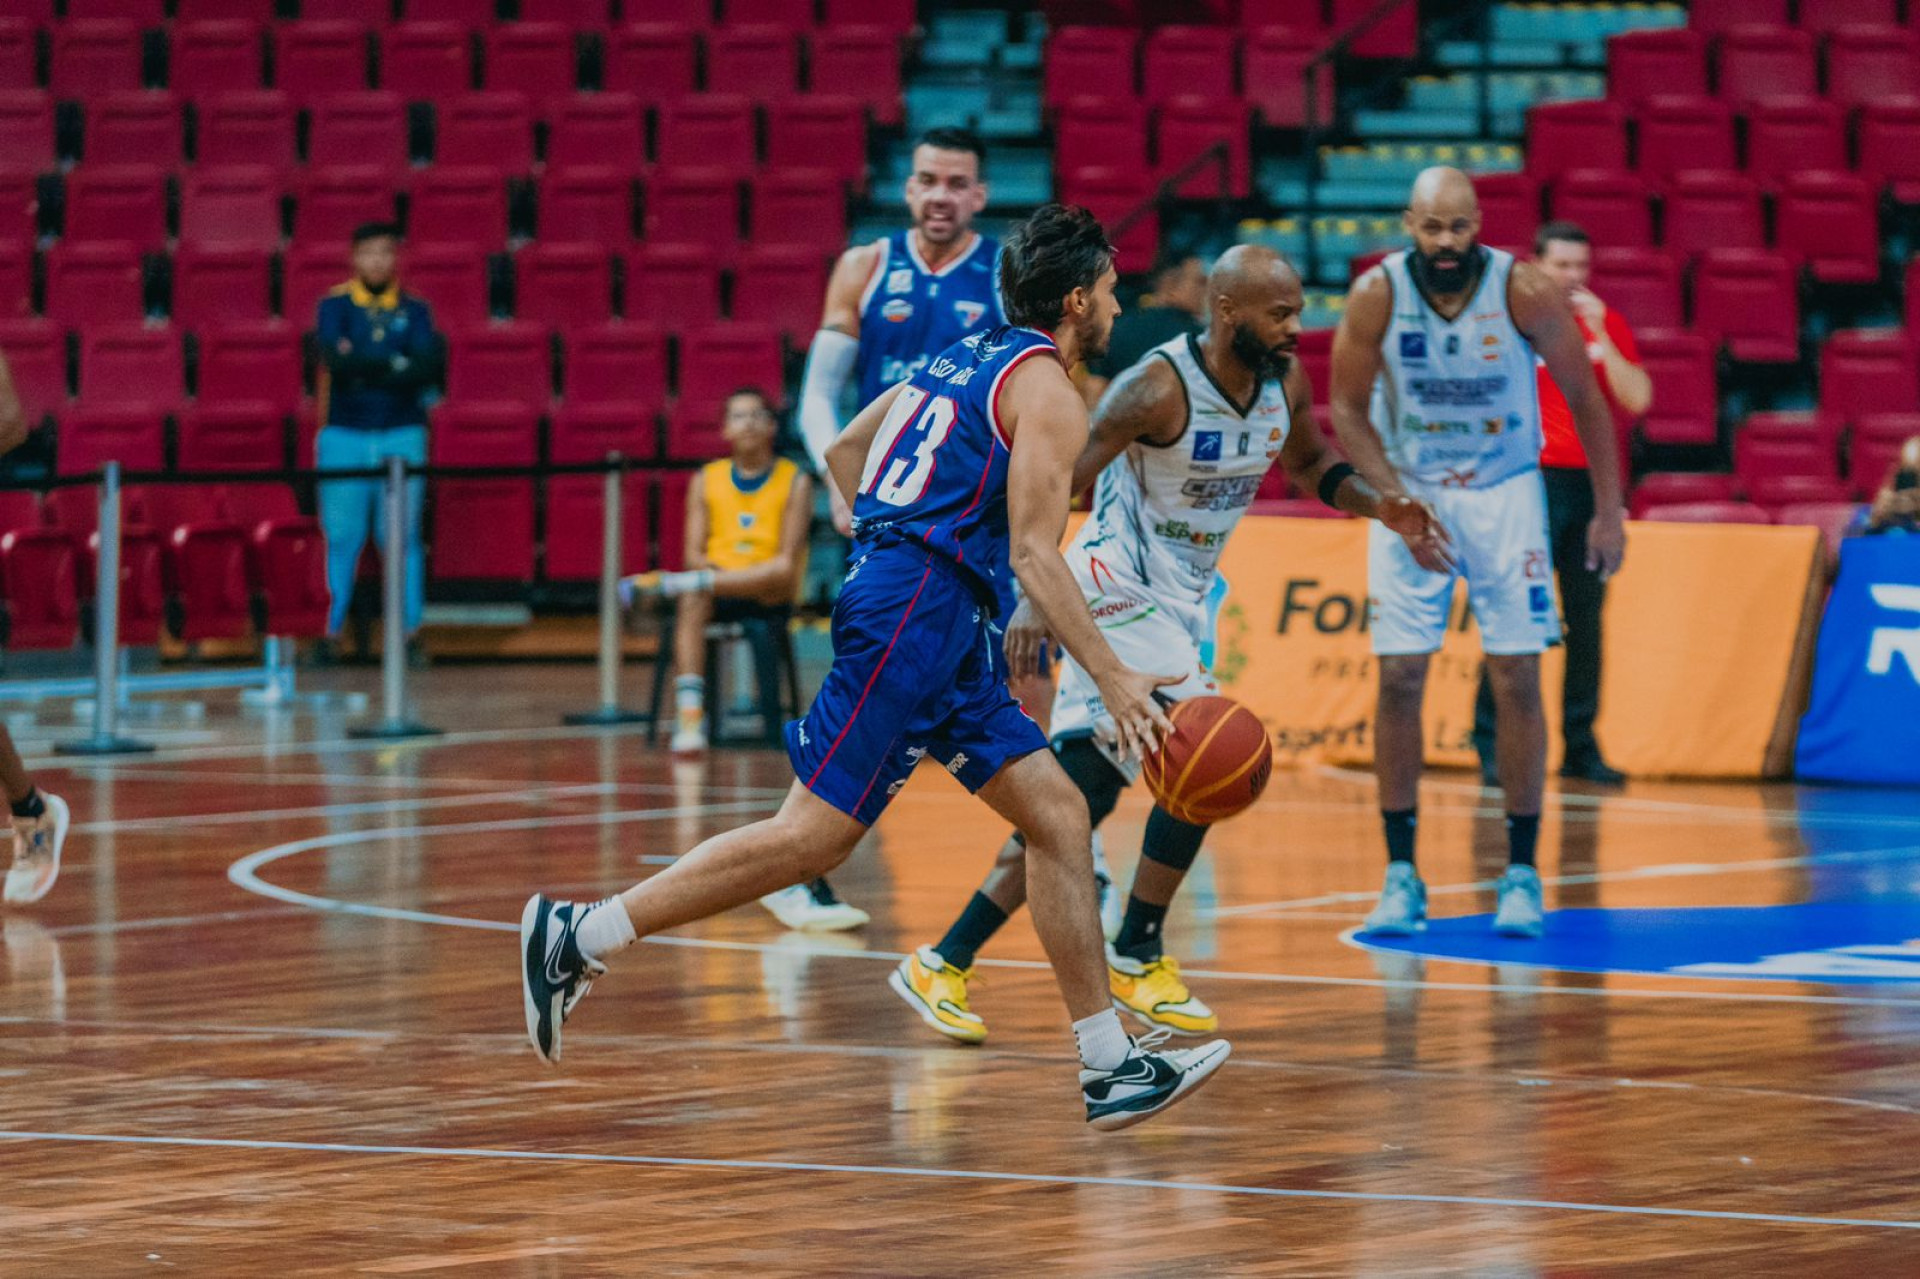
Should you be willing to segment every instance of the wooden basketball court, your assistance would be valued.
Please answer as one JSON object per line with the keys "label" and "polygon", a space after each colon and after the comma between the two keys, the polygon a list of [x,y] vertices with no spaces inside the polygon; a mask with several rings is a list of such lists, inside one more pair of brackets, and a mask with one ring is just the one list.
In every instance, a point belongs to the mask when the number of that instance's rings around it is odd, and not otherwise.
{"label": "wooden basketball court", "polygon": [[[835,883],[875,918],[862,937],[795,935],[754,906],[630,951],[569,1024],[565,1065],[543,1068],[522,1039],[513,920],[534,887],[590,898],[627,884],[711,832],[771,811],[791,777],[780,755],[734,751],[679,765],[637,736],[553,727],[591,684],[582,669],[438,668],[421,680],[422,710],[448,737],[396,746],[344,741],[341,722],[307,714],[264,720],[219,705],[153,756],[82,764],[45,755],[46,733],[23,740],[76,815],[64,876],[46,903],[0,916],[0,1169],[1,1274],[1063,1274],[1920,1274],[1920,1207],[1910,1155],[1920,1131],[1920,987],[1898,981],[1904,946],[1838,948],[1834,982],[1539,968],[1516,950],[1478,961],[1364,950],[1342,940],[1368,907],[1383,863],[1369,779],[1331,770],[1279,771],[1259,808],[1217,831],[1170,919],[1168,941],[1236,1051],[1210,1088],[1155,1123],[1107,1136],[1083,1124],[1063,1011],[1024,917],[987,950],[974,1003],[992,1029],[979,1050],[939,1041],[885,987],[890,963],[943,931],[1005,832],[948,778],[929,769],[903,795]],[[1620,796],[1550,795],[1542,847],[1551,919],[1658,919],[1665,908],[1829,905],[1898,913],[1920,865],[1920,813],[1908,804],[1771,787],[1637,783]],[[1423,793],[1422,862],[1437,916],[1486,914],[1503,853],[1499,803],[1460,774],[1442,774]],[[1130,794],[1105,831],[1122,883],[1130,876],[1146,806]]]}

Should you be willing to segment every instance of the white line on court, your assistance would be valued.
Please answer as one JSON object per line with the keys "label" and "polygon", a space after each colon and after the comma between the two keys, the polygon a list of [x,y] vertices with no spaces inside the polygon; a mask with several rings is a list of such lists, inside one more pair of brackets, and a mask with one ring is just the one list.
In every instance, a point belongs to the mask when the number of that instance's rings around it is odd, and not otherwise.
{"label": "white line on court", "polygon": [[1379,1203],[1416,1203],[1791,1225],[1920,1231],[1920,1221],[1787,1214],[1534,1199],[1255,1186],[1175,1180],[905,1166],[821,1163],[781,1160],[724,1159],[504,1149],[47,1132],[0,1129],[0,1140],[84,1144],[560,1163],[756,1172],[793,1172],[1189,1192],[1241,1197]]}
{"label": "white line on court", "polygon": [[156,831],[187,827],[240,824],[307,818],[327,818],[473,807],[522,806],[551,800],[611,794],[612,784],[584,783],[546,787],[525,787],[491,793],[408,799],[403,798],[268,810],[226,811],[85,823],[76,823],[71,829],[73,833],[133,832]]}

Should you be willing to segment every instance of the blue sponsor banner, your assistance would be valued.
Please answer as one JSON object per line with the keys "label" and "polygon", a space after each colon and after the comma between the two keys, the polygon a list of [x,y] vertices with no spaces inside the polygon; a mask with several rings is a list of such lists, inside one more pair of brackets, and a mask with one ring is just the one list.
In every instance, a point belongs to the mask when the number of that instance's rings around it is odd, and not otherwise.
{"label": "blue sponsor banner", "polygon": [[1920,786],[1920,537],[1852,537],[1842,544],[1839,575],[1826,607],[1818,639],[1811,704],[1801,722],[1796,751],[1796,773],[1804,780]]}

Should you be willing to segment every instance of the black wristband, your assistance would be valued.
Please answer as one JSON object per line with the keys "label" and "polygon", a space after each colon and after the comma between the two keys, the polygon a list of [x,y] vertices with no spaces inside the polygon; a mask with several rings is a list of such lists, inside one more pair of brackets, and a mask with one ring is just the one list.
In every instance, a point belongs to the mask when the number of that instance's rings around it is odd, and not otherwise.
{"label": "black wristband", "polygon": [[1355,468],[1348,462],[1338,461],[1323,474],[1318,484],[1317,494],[1322,503],[1334,509],[1339,509],[1335,500],[1340,487],[1348,478],[1357,474]]}

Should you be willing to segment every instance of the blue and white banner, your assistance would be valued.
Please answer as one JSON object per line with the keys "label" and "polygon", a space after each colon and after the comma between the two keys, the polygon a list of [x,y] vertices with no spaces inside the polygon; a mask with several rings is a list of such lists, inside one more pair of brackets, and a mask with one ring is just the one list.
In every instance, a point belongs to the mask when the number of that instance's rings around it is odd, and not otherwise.
{"label": "blue and white banner", "polygon": [[1818,638],[1811,704],[1801,723],[1796,754],[1796,773],[1803,780],[1920,786],[1920,536],[1852,537],[1842,544],[1839,575],[1826,608]]}

